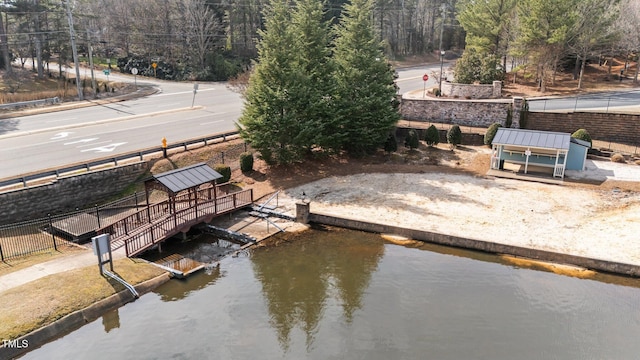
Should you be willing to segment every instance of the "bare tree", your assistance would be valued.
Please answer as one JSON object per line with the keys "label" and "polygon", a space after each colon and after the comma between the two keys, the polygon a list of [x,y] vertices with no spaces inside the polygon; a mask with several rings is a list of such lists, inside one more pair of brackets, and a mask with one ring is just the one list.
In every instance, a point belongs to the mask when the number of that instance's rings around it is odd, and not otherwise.
{"label": "bare tree", "polygon": [[638,82],[639,69],[638,58],[638,53],[640,50],[640,3],[636,0],[623,0],[621,6],[624,11],[621,11],[619,19],[615,24],[615,27],[624,35],[620,40],[620,45],[623,50],[630,54],[634,54],[636,65],[634,77],[634,83]]}
{"label": "bare tree", "polygon": [[206,66],[206,56],[211,52],[215,39],[216,34],[220,30],[221,25],[213,15],[209,8],[203,0],[185,0],[185,11],[187,23],[185,28],[188,45],[191,53],[193,53],[199,67],[203,70]]}

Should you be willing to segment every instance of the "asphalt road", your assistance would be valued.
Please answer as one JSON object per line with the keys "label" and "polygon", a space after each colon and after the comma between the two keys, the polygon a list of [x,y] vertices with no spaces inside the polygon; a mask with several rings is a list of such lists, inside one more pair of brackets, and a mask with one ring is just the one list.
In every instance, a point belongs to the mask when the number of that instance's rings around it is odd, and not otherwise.
{"label": "asphalt road", "polygon": [[[438,87],[438,75],[440,72],[440,63],[435,64],[426,64],[422,66],[416,66],[408,68],[398,69],[397,72],[399,76],[396,82],[399,88],[399,93],[402,94],[410,91],[417,90],[428,89]],[[445,76],[451,72],[450,67],[452,63],[444,62],[443,65],[443,69]],[[423,75],[427,74],[429,78],[426,84],[423,80]]]}
{"label": "asphalt road", "polygon": [[[235,129],[235,123],[241,114],[242,101],[239,95],[229,90],[224,83],[200,83],[194,100],[193,83],[181,83],[160,81],[136,77],[137,84],[153,86],[158,89],[158,93],[143,98],[104,105],[99,105],[45,114],[17,117],[0,121],[0,179],[17,176],[36,171],[104,157],[108,157],[145,148],[159,146],[163,136],[170,143]],[[590,98],[572,99],[545,99],[530,102],[530,110],[571,110],[587,106],[638,105],[640,97],[640,91],[630,92],[597,94]],[[438,86],[437,77],[441,64],[426,64],[398,70],[399,93]],[[113,73],[108,77],[112,81],[125,81],[134,82],[134,77]],[[426,83],[422,80],[425,73],[430,78]],[[98,77],[107,78],[101,73],[96,73]],[[450,64],[444,63],[445,72]]]}
{"label": "asphalt road", "polygon": [[235,130],[234,122],[240,117],[242,103],[239,95],[228,90],[224,84],[200,84],[192,109],[193,84],[184,83],[163,87],[160,93],[140,99],[45,114],[19,117],[0,121],[0,178],[12,177],[46,168],[50,168],[138,150],[147,147],[160,146],[163,136],[171,143],[218,132]]}

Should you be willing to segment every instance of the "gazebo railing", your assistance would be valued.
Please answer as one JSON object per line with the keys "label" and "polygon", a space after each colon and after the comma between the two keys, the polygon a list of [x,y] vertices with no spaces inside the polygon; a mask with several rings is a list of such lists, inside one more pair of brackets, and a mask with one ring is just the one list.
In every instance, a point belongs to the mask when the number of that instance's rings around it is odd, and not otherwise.
{"label": "gazebo railing", "polygon": [[98,233],[109,233],[113,242],[125,245],[127,256],[133,256],[160,242],[161,242],[183,230],[214,216],[230,212],[243,207],[251,205],[253,201],[252,189],[248,189],[208,200],[202,201],[192,201],[190,206],[172,211],[168,200],[155,204],[119,220],[115,223],[100,229]]}

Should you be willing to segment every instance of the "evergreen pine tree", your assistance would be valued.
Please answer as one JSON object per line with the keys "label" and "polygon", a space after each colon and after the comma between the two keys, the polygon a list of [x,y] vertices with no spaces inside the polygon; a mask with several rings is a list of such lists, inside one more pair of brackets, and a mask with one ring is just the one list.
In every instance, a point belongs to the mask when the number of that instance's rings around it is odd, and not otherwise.
{"label": "evergreen pine tree", "polygon": [[411,149],[411,150],[416,149],[419,147],[419,136],[416,130],[412,129],[410,129],[407,136],[405,140],[405,147],[407,147]]}
{"label": "evergreen pine tree", "polygon": [[425,140],[428,146],[433,146],[438,144],[439,143],[440,135],[438,129],[434,126],[436,125],[432,125],[427,128],[425,135]]}
{"label": "evergreen pine tree", "polygon": [[448,130],[447,135],[447,140],[450,145],[454,148],[461,143],[462,139],[462,133],[460,128],[458,125],[454,125]]}
{"label": "evergreen pine tree", "polygon": [[390,153],[397,151],[397,140],[395,134],[392,132],[390,132],[384,145],[384,148],[385,152]]}
{"label": "evergreen pine tree", "polygon": [[295,37],[290,27],[291,20],[290,9],[286,0],[272,0],[264,9],[265,29],[259,32],[260,40],[257,46],[258,50],[258,58],[245,95],[245,106],[242,115],[239,120],[238,129],[241,136],[246,141],[255,149],[259,151],[261,157],[268,163],[288,163],[299,160],[303,155],[304,149],[294,142],[302,130],[298,115],[292,105],[291,99],[296,91],[301,90],[295,85],[299,83],[300,74],[291,60],[296,56]]}
{"label": "evergreen pine tree", "polygon": [[292,16],[292,31],[296,40],[294,45],[295,53],[292,59],[295,67],[299,72],[300,76],[296,85],[296,92],[292,96],[301,131],[293,141],[310,150],[313,147],[328,151],[339,150],[341,143],[339,132],[334,131],[337,126],[333,112],[334,85],[331,77],[334,69],[330,47],[330,32],[328,23],[324,20],[325,14],[322,1],[314,0],[298,0]]}
{"label": "evergreen pine tree", "polygon": [[343,149],[352,154],[359,155],[373,151],[383,144],[389,132],[399,119],[395,97],[396,89],[394,82],[395,72],[385,58],[372,21],[372,0],[352,0],[350,4],[345,5],[336,32],[336,38],[334,42],[334,58],[336,63],[335,82],[337,89],[335,114],[340,124],[335,130],[343,140],[342,145]]}

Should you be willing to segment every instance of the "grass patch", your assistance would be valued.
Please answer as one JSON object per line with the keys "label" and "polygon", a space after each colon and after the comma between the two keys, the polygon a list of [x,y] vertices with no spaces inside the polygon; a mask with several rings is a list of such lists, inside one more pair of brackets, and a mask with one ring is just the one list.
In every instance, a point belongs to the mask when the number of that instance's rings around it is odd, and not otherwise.
{"label": "grass patch", "polygon": [[[50,275],[21,286],[0,293],[0,333],[6,339],[15,339],[30,332],[55,321],[75,311],[80,310],[98,301],[125,289],[122,285],[113,280],[101,276],[96,265],[57,274]],[[137,284],[160,275],[165,272],[154,266],[142,261],[134,259],[120,259],[114,262],[114,272],[131,284]]]}

